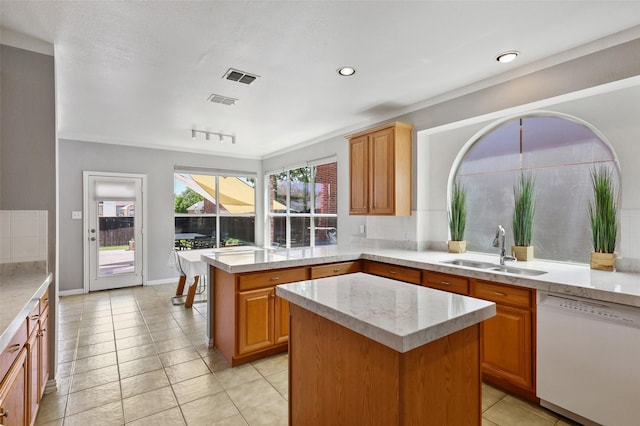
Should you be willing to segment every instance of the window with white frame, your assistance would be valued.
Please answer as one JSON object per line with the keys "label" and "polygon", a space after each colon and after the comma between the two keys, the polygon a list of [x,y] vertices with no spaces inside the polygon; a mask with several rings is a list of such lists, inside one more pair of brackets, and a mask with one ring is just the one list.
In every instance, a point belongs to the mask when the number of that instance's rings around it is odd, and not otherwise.
{"label": "window with white frame", "polygon": [[610,169],[616,186],[620,188],[620,174],[615,154],[610,146],[594,128],[573,118],[549,113],[528,115],[497,124],[474,142],[464,154],[454,176],[467,190],[467,223],[465,235],[468,250],[495,253],[492,243],[497,225],[502,224],[507,232],[507,241],[512,240],[513,186],[522,172],[530,173],[535,179],[535,211],[532,243],[535,247],[537,258],[562,261],[587,262],[591,248],[591,233],[589,224],[588,205],[593,196],[590,172],[596,167],[604,166]]}
{"label": "window with white frame", "polygon": [[272,173],[266,175],[267,195],[267,244],[276,247],[299,247],[337,244],[337,164],[334,158],[327,161]]}
{"label": "window with white frame", "polygon": [[255,244],[255,208],[256,194],[255,187],[256,177],[238,174],[226,175],[222,172],[210,171],[176,171],[174,175],[175,246],[179,249],[194,249]]}

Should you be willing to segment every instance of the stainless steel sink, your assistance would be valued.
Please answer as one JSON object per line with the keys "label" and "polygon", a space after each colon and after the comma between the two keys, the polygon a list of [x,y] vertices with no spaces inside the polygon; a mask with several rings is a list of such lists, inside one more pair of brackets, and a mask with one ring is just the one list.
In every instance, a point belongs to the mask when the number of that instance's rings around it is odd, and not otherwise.
{"label": "stainless steel sink", "polygon": [[444,261],[443,263],[455,265],[475,268],[482,269],[487,269],[491,268],[496,267],[496,264],[484,262],[468,260],[466,259],[452,259],[454,260]]}
{"label": "stainless steel sink", "polygon": [[529,269],[525,269],[508,266],[495,266],[489,269],[489,270],[498,272],[502,272],[516,275],[533,276],[538,276],[547,273],[546,271],[535,270]]}
{"label": "stainless steel sink", "polygon": [[492,263],[476,261],[464,259],[455,259],[442,262],[448,264],[473,268],[484,270],[507,273],[516,275],[529,276],[538,276],[547,273],[546,271],[535,270],[531,269],[526,269],[510,266],[503,266]]}

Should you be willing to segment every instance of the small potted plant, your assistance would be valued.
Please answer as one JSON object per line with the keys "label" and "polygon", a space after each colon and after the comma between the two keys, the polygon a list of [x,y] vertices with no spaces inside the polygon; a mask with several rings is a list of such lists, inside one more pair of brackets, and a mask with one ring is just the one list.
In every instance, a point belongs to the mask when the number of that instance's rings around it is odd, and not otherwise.
{"label": "small potted plant", "polygon": [[594,196],[593,201],[589,203],[589,213],[592,235],[592,241],[594,250],[591,254],[590,264],[592,269],[612,271],[614,268],[616,255],[615,250],[618,223],[617,214],[617,206],[618,194],[612,180],[612,173],[610,169],[605,166],[591,169],[591,178]]}
{"label": "small potted plant", "polygon": [[464,239],[464,235],[466,223],[466,188],[457,181],[455,181],[452,188],[449,216],[449,227],[451,239],[448,242],[448,251],[451,253],[464,253],[466,250],[466,242]]}
{"label": "small potted plant", "polygon": [[535,184],[535,179],[532,174],[523,172],[513,188],[514,198],[513,224],[514,245],[511,250],[516,259],[524,261],[532,260],[534,257],[534,248],[531,244],[535,209],[535,200],[534,196]]}

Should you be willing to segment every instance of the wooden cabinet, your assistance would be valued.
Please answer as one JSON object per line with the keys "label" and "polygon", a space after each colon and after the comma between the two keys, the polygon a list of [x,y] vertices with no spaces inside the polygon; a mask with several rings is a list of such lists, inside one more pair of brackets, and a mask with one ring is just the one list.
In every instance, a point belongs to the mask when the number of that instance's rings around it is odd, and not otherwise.
{"label": "wooden cabinet", "polygon": [[469,295],[469,280],[466,278],[448,274],[429,271],[423,271],[422,280],[422,285],[428,287],[436,289],[464,295]]}
{"label": "wooden cabinet", "polygon": [[275,295],[275,285],[309,279],[309,267],[299,267],[247,273],[231,274],[216,268],[212,268],[214,298],[213,325],[214,344],[232,366],[238,365],[287,350],[289,327],[289,307],[287,301],[279,298]]}
{"label": "wooden cabinet", "polygon": [[496,316],[482,323],[481,328],[481,339],[482,343],[481,360],[484,380],[531,400],[535,400],[535,297],[534,290],[485,281],[473,280],[471,287],[471,296],[496,302]]}
{"label": "wooden cabinet", "polygon": [[364,266],[364,272],[397,280],[417,284],[421,284],[421,271],[413,268],[372,261],[365,261]]}
{"label": "wooden cabinet", "polygon": [[27,426],[34,423],[49,375],[48,354],[48,318],[49,314],[48,291],[43,295],[29,312],[22,324],[0,356],[0,378],[4,378],[0,383],[0,425],[16,425]]}
{"label": "wooden cabinet", "polygon": [[411,172],[412,168],[411,151],[411,138],[413,126],[409,124],[398,122],[394,122],[356,134],[347,136],[350,146],[350,215],[403,215],[407,216],[411,214]]}
{"label": "wooden cabinet", "polygon": [[24,347],[16,353],[16,357],[9,371],[0,384],[0,424],[11,426],[29,426],[29,415],[27,403],[27,348]]}

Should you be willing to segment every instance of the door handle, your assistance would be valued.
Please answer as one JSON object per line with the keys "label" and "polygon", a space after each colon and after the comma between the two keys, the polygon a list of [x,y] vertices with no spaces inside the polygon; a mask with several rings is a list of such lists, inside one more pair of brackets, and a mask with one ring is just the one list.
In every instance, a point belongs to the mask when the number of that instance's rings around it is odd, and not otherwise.
{"label": "door handle", "polygon": [[93,235],[90,239],[90,241],[96,241],[96,237],[93,237]]}

